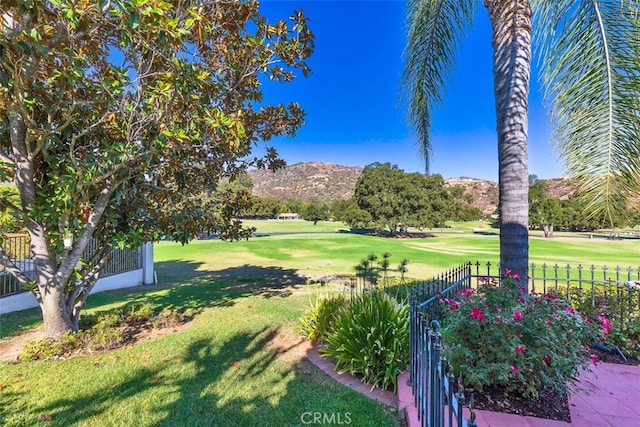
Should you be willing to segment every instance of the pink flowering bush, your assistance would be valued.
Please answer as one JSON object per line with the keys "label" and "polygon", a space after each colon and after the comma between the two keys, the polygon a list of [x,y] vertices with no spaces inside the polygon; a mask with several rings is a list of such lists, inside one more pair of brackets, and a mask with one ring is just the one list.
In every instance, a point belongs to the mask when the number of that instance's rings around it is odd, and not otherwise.
{"label": "pink flowering bush", "polygon": [[540,387],[551,388],[561,393],[572,391],[572,384],[581,368],[585,369],[594,362],[588,347],[595,341],[600,340],[610,330],[611,324],[605,316],[591,321],[585,318],[567,303],[553,295],[525,294],[514,275],[506,274],[499,285],[487,281],[477,290],[467,290],[456,293],[453,298],[442,298],[441,302],[447,309],[448,315],[443,322],[443,335],[447,350],[445,354],[457,373],[461,373],[466,386],[480,392],[486,387],[493,386],[505,387],[509,392],[515,392],[527,397],[537,398]]}

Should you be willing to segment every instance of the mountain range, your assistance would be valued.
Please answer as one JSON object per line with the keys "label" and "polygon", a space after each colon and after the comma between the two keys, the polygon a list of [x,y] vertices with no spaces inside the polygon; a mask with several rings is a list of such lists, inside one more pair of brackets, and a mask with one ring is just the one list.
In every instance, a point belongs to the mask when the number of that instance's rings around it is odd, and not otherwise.
{"label": "mountain range", "polygon": [[[264,170],[250,170],[249,175],[253,182],[253,194],[262,197],[272,197],[284,201],[290,199],[325,202],[340,199],[347,199],[354,195],[356,183],[363,171],[363,167],[357,167],[315,162],[293,164],[275,172]],[[472,205],[478,207],[486,214],[491,214],[496,211],[498,202],[498,183],[470,177],[445,178],[446,184],[451,186],[460,185],[465,188],[465,193],[470,194],[472,198]],[[549,188],[549,196],[562,199],[573,193],[575,189],[568,178],[555,178],[546,180]]]}

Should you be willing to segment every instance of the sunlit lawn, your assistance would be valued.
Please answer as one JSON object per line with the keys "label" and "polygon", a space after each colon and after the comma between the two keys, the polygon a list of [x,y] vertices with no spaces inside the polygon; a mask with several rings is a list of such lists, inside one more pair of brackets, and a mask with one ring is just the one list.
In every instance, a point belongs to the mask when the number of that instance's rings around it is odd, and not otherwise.
{"label": "sunlit lawn", "polygon": [[355,425],[383,426],[396,425],[395,414],[381,405],[333,381],[297,353],[297,346],[302,345],[294,327],[301,310],[320,290],[310,287],[235,293],[223,290],[228,284],[203,281],[196,284],[158,288],[136,293],[111,292],[94,296],[91,306],[102,309],[128,303],[150,302],[158,307],[175,306],[188,307],[196,316],[187,329],[156,340],[113,352],[61,361],[0,365],[0,425],[7,426],[162,426],[301,426],[301,416],[306,412],[322,412],[349,415]]}
{"label": "sunlit lawn", "polygon": [[[243,267],[249,266],[273,269],[284,269],[295,274],[317,278],[325,275],[354,273],[354,267],[364,258],[373,253],[380,257],[386,252],[390,252],[391,275],[398,275],[394,271],[403,258],[409,259],[407,276],[420,279],[433,276],[446,269],[468,261],[494,264],[498,261],[499,241],[497,230],[489,228],[481,230],[483,222],[467,227],[457,223],[450,229],[425,231],[432,236],[416,239],[396,239],[339,233],[297,234],[297,227],[310,223],[302,221],[290,221],[289,228],[294,234],[275,234],[238,242],[225,242],[214,240],[193,242],[184,247],[163,241],[156,248],[157,271],[160,281],[172,281],[185,275],[174,265],[165,268],[165,261],[187,259],[196,264],[196,269],[201,271],[216,270],[220,274],[234,275]],[[588,235],[566,235],[553,239],[546,239],[533,233],[530,239],[530,261],[537,265],[548,264],[571,265],[575,268],[578,264],[613,267],[617,266],[637,268],[640,264],[640,240],[607,240],[603,238],[588,239]],[[258,222],[253,222],[259,231],[266,226]]]}
{"label": "sunlit lawn", "polygon": [[[187,329],[156,340],[113,352],[67,360],[0,366],[0,425],[12,426],[33,425],[158,425],[273,426],[300,425],[303,412],[349,413],[353,425],[395,425],[395,415],[380,405],[328,379],[306,360],[295,355],[295,345],[301,341],[295,332],[296,320],[307,303],[327,289],[306,283],[307,278],[354,272],[354,266],[370,253],[390,252],[392,271],[403,258],[409,259],[409,277],[426,278],[467,261],[494,262],[498,259],[498,235],[489,227],[476,234],[482,224],[432,231],[432,237],[417,239],[395,239],[338,233],[343,226],[335,223],[322,223],[325,233],[308,233],[316,230],[311,223],[297,222],[278,229],[265,221],[255,225],[259,232],[272,227],[271,235],[238,242],[225,242],[217,240],[196,241],[184,246],[163,241],[154,247],[159,284],[141,288],[134,292],[125,290],[94,295],[88,299],[87,312],[117,308],[126,304],[150,303],[155,306],[188,309],[194,313],[194,320]],[[547,239],[532,237],[530,241],[531,261],[536,263],[639,266],[640,240],[613,241],[587,238]],[[0,339],[40,324],[38,309],[1,316]]]}

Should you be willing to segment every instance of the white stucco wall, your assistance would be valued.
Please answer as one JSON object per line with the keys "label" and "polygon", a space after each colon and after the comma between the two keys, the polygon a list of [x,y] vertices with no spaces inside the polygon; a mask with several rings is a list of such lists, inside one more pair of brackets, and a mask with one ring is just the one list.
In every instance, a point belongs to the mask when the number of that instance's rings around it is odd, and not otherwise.
{"label": "white stucco wall", "polygon": [[[154,283],[153,245],[150,243],[143,246],[142,251],[142,268],[121,273],[109,276],[99,279],[94,288],[92,289],[91,294],[97,293],[105,291],[137,286],[144,284],[150,284]],[[8,313],[31,308],[39,306],[34,296],[28,292],[7,296],[0,298],[0,314]]]}

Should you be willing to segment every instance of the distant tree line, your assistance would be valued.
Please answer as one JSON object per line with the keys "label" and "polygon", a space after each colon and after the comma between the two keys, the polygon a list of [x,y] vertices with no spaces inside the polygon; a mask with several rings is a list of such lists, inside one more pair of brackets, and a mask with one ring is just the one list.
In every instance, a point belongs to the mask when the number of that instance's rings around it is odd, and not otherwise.
{"label": "distant tree line", "polygon": [[579,194],[574,194],[565,199],[554,198],[549,196],[549,188],[546,181],[538,180],[536,176],[532,175],[529,180],[530,184],[529,191],[529,228],[536,230],[542,230],[546,237],[553,237],[554,231],[591,231],[603,228],[625,228],[640,225],[640,213],[629,208],[621,197],[614,201],[615,209],[610,210],[611,214],[605,218],[605,211],[598,214],[589,214],[590,210],[587,201]]}
{"label": "distant tree line", "polygon": [[[463,185],[447,186],[440,175],[425,175],[418,173],[408,173],[389,163],[375,163],[366,167],[356,184],[355,195],[349,199],[340,199],[328,202],[297,200],[293,198],[283,201],[273,197],[261,197],[251,194],[253,183],[247,174],[241,174],[234,180],[220,183],[212,197],[227,200],[241,201],[237,209],[240,219],[272,219],[289,212],[298,213],[302,219],[315,222],[330,220],[343,222],[353,229],[368,228],[397,232],[408,227],[426,229],[445,226],[446,221],[470,221],[486,219],[479,208],[472,206],[472,196],[466,193]],[[603,215],[588,215],[588,204],[578,193],[562,199],[550,197],[548,183],[534,175],[529,176],[529,229],[542,230],[546,237],[553,237],[554,231],[591,231],[607,227],[622,228],[640,226],[640,213],[627,207],[622,200],[618,201],[613,217],[605,219]],[[25,232],[22,223],[10,210],[0,210],[0,233]],[[19,204],[19,194],[14,186],[0,186],[0,197]],[[497,226],[496,216],[493,226]]]}
{"label": "distant tree line", "polygon": [[[281,212],[296,212],[305,220],[316,222],[330,219],[343,222],[352,228],[372,228],[397,232],[402,228],[413,227],[420,229],[443,227],[448,220],[467,221],[482,219],[484,215],[479,208],[471,206],[472,199],[462,186],[447,187],[441,175],[426,176],[419,173],[408,173],[389,163],[374,163],[366,167],[357,182],[354,196],[346,200],[342,199],[329,202],[315,201],[303,201],[292,199],[281,201],[275,198],[250,195],[250,206],[242,210],[242,218],[276,218]],[[237,191],[245,191],[250,194],[252,185],[248,177],[226,184]]]}

